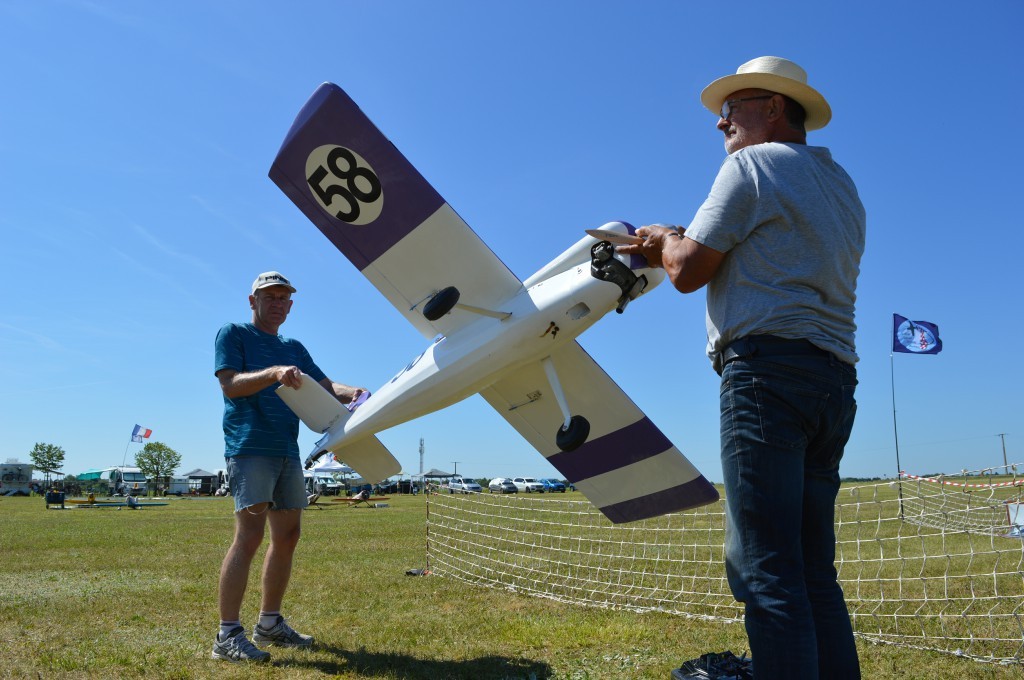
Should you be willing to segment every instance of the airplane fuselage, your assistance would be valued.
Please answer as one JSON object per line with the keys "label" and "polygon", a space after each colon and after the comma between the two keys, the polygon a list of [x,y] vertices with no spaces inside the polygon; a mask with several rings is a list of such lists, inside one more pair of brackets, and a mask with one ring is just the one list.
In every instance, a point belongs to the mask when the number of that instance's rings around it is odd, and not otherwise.
{"label": "airplane fuselage", "polygon": [[[541,360],[565,344],[571,342],[616,306],[623,292],[616,284],[594,278],[587,260],[533,284],[508,301],[499,311],[510,314],[504,320],[484,315],[449,336],[440,337],[381,388],[346,421],[343,431],[332,434],[322,448],[336,451],[348,442],[362,438],[446,407],[479,392],[524,364]],[[643,268],[634,273],[648,277],[647,292],[664,279],[662,270]],[[464,291],[463,299],[472,300],[472,291]],[[457,309],[455,313],[472,313]],[[615,256],[625,262],[625,256]]]}

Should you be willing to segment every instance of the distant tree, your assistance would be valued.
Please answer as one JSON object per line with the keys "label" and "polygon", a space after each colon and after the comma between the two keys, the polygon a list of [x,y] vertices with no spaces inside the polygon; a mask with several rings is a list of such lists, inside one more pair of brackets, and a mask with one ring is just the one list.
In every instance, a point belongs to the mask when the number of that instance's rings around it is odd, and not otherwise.
{"label": "distant tree", "polygon": [[149,442],[136,454],[135,462],[145,476],[154,480],[158,486],[164,483],[166,478],[170,477],[181,462],[181,455],[165,444],[158,442]]}
{"label": "distant tree", "polygon": [[36,443],[30,454],[30,458],[36,468],[44,472],[44,476],[47,486],[49,485],[50,475],[52,473],[58,472],[63,465],[65,457],[65,451],[59,446],[51,444],[40,443]]}

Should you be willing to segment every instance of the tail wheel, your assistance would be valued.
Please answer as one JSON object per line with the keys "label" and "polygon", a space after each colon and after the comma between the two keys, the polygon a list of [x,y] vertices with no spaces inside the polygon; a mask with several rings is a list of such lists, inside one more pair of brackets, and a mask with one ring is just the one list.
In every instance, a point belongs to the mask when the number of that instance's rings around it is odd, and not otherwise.
{"label": "tail wheel", "polygon": [[556,435],[556,444],[561,451],[571,451],[576,449],[584,443],[589,435],[590,429],[589,421],[585,417],[578,415],[571,417],[568,427],[563,427],[559,429]]}

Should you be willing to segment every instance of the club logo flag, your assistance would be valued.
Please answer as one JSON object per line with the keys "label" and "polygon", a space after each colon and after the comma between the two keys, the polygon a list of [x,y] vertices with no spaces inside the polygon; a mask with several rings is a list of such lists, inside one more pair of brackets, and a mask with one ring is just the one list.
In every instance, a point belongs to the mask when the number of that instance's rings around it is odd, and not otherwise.
{"label": "club logo flag", "polygon": [[898,314],[893,314],[893,352],[899,352],[917,354],[938,354],[942,349],[942,342],[939,336],[938,326],[932,323],[923,321],[912,321]]}
{"label": "club logo flag", "polygon": [[133,430],[131,440],[133,442],[141,443],[144,438],[149,438],[152,433],[151,429],[141,427],[140,425],[136,424]]}

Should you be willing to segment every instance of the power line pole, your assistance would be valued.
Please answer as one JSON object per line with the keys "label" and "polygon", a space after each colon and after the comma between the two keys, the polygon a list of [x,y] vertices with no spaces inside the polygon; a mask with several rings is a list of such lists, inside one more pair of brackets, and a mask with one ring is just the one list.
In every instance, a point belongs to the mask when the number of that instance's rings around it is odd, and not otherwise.
{"label": "power line pole", "polygon": [[1005,440],[1005,433],[1001,433],[997,435],[1001,438],[1002,442],[1002,450],[1004,461],[1004,467],[1008,468],[1008,464],[1006,451]]}
{"label": "power line pole", "polygon": [[454,465],[454,472],[453,474],[457,476],[457,466],[460,461],[451,461]]}

